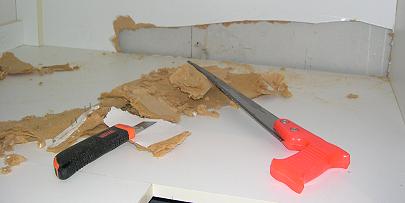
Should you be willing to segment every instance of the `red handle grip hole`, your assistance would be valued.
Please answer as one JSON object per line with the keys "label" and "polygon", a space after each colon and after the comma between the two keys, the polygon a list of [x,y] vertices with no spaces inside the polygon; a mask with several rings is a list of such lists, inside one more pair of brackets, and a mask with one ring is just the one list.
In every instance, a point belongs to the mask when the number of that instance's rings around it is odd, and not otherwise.
{"label": "red handle grip hole", "polygon": [[275,122],[274,127],[275,131],[283,138],[283,143],[287,149],[300,151],[299,152],[285,159],[273,159],[270,168],[271,175],[276,179],[284,183],[297,193],[301,193],[304,187],[304,184],[319,176],[325,171],[330,168],[348,168],[350,161],[350,155],[342,149],[324,140],[287,119],[280,119]]}

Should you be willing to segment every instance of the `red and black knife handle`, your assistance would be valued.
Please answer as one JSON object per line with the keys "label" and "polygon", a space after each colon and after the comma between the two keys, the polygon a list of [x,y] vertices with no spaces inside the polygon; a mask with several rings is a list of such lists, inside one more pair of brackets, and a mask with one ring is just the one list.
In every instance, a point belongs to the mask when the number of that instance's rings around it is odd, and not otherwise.
{"label": "red and black knife handle", "polygon": [[89,163],[95,160],[105,154],[111,151],[122,144],[129,140],[133,140],[135,136],[135,129],[129,126],[121,124],[119,124],[107,129],[100,133],[92,136],[64,150],[56,155],[53,163],[56,176],[60,179],[64,180],[70,177],[77,171]]}

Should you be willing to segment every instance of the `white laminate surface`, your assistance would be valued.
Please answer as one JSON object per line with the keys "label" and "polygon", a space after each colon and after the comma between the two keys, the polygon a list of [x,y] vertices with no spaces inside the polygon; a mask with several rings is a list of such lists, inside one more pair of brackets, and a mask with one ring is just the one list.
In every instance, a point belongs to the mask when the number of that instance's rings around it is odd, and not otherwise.
{"label": "white laminate surface", "polygon": [[[138,202],[152,184],[201,192],[201,194],[214,194],[242,198],[242,202],[249,202],[255,200],[274,202],[405,202],[405,127],[389,81],[373,77],[287,69],[286,74],[287,81],[294,96],[288,99],[266,96],[256,99],[257,102],[277,115],[291,119],[305,128],[348,151],[351,155],[351,164],[348,170],[332,169],[306,185],[302,194],[297,194],[270,176],[269,171],[270,162],[274,158],[283,158],[293,154],[242,111],[227,107],[220,109],[220,118],[199,117],[182,117],[181,124],[193,134],[181,145],[161,159],[155,158],[149,153],[137,151],[131,144],[125,144],[91,163],[66,181],[58,180],[53,173],[52,164],[53,154],[37,149],[34,143],[17,146],[15,151],[25,156],[29,159],[9,175],[0,176],[0,202]],[[142,74],[147,73],[160,67],[168,67],[183,64],[187,59],[178,57],[146,56],[54,47],[35,47],[23,46],[12,50],[19,58],[35,65],[49,65],[69,62],[81,66],[79,71],[57,73],[41,76],[11,76],[0,82],[0,120],[19,119],[26,115],[41,115],[96,103],[101,92],[108,91],[122,83],[136,79]],[[201,197],[190,197],[183,193],[170,189],[163,192],[167,196],[181,198],[185,200],[201,202],[214,202],[218,200]],[[220,62],[194,60],[202,65],[211,64],[221,64]],[[346,99],[348,93],[355,93],[359,95],[359,99]],[[259,69],[268,69],[271,67],[253,66]],[[164,191],[156,189],[156,193]]]}

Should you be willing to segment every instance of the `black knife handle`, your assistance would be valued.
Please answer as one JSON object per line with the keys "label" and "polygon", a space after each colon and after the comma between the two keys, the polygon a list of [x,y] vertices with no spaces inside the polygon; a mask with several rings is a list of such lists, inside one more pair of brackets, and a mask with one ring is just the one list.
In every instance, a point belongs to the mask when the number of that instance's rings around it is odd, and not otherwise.
{"label": "black knife handle", "polygon": [[92,136],[70,147],[59,153],[55,156],[53,166],[54,164],[55,173],[58,178],[64,180],[70,177],[77,171],[89,163],[93,161],[131,139],[135,136],[135,131],[132,127],[120,124],[119,124],[107,129],[100,133]]}

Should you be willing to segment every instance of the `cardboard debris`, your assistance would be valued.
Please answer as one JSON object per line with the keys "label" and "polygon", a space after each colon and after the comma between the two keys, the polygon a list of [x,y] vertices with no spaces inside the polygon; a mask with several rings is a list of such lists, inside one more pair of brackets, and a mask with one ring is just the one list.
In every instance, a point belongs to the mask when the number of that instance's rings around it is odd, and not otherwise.
{"label": "cardboard debris", "polygon": [[48,66],[44,66],[38,69],[34,69],[35,72],[41,75],[54,73],[54,72],[71,71],[78,70],[79,68],[79,66],[70,66],[67,62],[67,64],[56,65]]}
{"label": "cardboard debris", "polygon": [[[45,148],[45,140],[52,139],[73,123],[80,115],[86,111],[86,108],[81,109],[77,108],[56,114],[48,114],[42,117],[30,116],[25,117],[19,121],[0,121],[0,157],[4,158],[4,161],[7,166],[2,168],[2,174],[6,174],[12,171],[10,167],[15,166],[24,161],[25,161],[24,156],[13,154],[6,155],[6,153],[12,153],[13,145],[36,141],[38,148]],[[89,116],[84,124],[70,137],[64,142],[57,146],[52,148],[48,148],[48,151],[55,152],[59,152],[73,144],[81,137],[95,134],[107,128],[107,127],[102,121],[106,113],[110,109],[106,108],[102,108],[97,110],[91,114]]]}
{"label": "cardboard debris", "polygon": [[168,139],[151,145],[147,147],[142,146],[138,144],[136,146],[138,150],[144,151],[148,151],[152,153],[154,157],[161,157],[165,155],[169,152],[173,150],[175,147],[184,142],[185,139],[190,135],[191,135],[191,132],[187,131],[185,131]]}
{"label": "cardboard debris", "polygon": [[263,73],[262,76],[267,83],[268,84],[269,84],[272,89],[270,93],[268,94],[279,95],[280,95],[287,98],[292,96],[291,92],[288,89],[288,85],[284,82],[285,78],[284,74],[281,73],[277,74],[270,72],[266,72],[268,73]]}
{"label": "cardboard debris", "polygon": [[201,104],[199,105],[198,105],[196,109],[196,113],[199,115],[206,116],[214,117],[215,118],[219,117],[219,113],[217,111],[213,110],[208,110],[207,106],[205,104]]}
{"label": "cardboard debris", "polygon": [[141,133],[136,133],[134,142],[130,142],[135,144],[139,150],[147,151],[151,152],[155,156],[162,156],[169,152],[184,141],[185,138],[191,134],[191,132],[185,133],[186,131],[181,125],[160,119],[151,119],[141,118],[126,111],[121,110],[111,106],[111,109],[106,116],[103,121],[107,126],[111,127],[117,124],[124,124],[130,126],[134,126],[142,122],[147,121],[151,121],[156,122],[151,127],[144,129]]}
{"label": "cardboard debris", "polygon": [[33,74],[37,74],[41,75],[48,74],[55,72],[64,71],[73,71],[79,69],[78,65],[72,67],[68,64],[56,65],[48,66],[44,66],[40,68],[36,68],[34,67],[30,64],[22,61],[16,57],[13,53],[9,52],[4,52],[0,58],[0,80],[1,80],[5,79],[7,75],[14,75]]}
{"label": "cardboard debris", "polygon": [[[57,153],[64,150],[65,149],[77,142],[78,139],[84,137],[90,136],[98,133],[108,128],[104,123],[103,120],[106,115],[110,109],[111,108],[105,107],[96,110],[88,116],[86,120],[70,137],[60,144],[54,147],[49,147],[48,146],[47,151]],[[67,126],[56,134],[52,135],[54,137],[68,127],[69,126]],[[75,117],[76,118],[80,116],[80,114]]]}
{"label": "cardboard debris", "polygon": [[5,166],[4,166],[0,168],[0,174],[8,174],[12,171],[12,167],[19,165],[23,162],[27,160],[26,159],[24,156],[17,154],[8,154],[10,155],[6,155],[3,161]]}
{"label": "cardboard debris", "polygon": [[31,64],[27,63],[24,62],[15,57],[14,53],[8,52],[4,52],[0,58],[0,71],[3,72],[2,74],[4,77],[9,74],[11,75],[16,74],[29,74],[33,72],[34,68]]}
{"label": "cardboard debris", "polygon": [[185,64],[185,65],[180,66],[174,73],[170,75],[169,80],[171,84],[175,87],[177,87],[183,92],[188,93],[191,98],[194,99],[199,99],[203,97],[208,91],[212,86],[212,84],[208,81],[204,75],[199,72],[194,68],[190,67],[190,66]]}
{"label": "cardboard debris", "polygon": [[0,174],[5,175],[5,174],[9,174],[11,171],[11,167],[9,166],[4,166],[6,167],[1,167],[0,170]]}
{"label": "cardboard debris", "polygon": [[[218,117],[219,113],[215,110],[228,105],[237,108],[236,104],[230,101],[219,89],[212,85],[204,76],[196,74],[190,65],[186,64],[176,67],[159,69],[143,76],[139,79],[126,83],[115,88],[111,92],[100,94],[100,108],[91,113],[83,124],[65,141],[55,147],[48,147],[47,150],[53,152],[59,152],[75,143],[79,138],[96,134],[108,128],[102,121],[113,106],[142,117],[157,119],[161,119],[172,122],[179,122],[181,115],[193,116],[198,115]],[[18,121],[0,121],[0,157],[6,157],[13,149],[13,145],[36,141],[39,148],[45,147],[45,140],[52,139],[73,123],[86,109],[71,109],[57,114],[48,114],[42,117],[28,116]],[[210,66],[205,68],[250,98],[255,98],[262,95],[279,95],[285,97],[292,96],[284,79],[284,75],[280,72],[255,73],[251,72],[239,74],[233,72],[233,68],[220,68],[216,66]],[[138,146],[138,148],[149,151],[156,157],[161,157],[183,142],[192,132],[185,131],[161,142],[152,144],[147,147]],[[29,72],[28,65],[21,63],[21,70],[25,73]],[[11,171],[10,165],[1,169],[1,173],[5,174]],[[19,157],[18,162],[8,162],[14,165],[24,160]],[[58,66],[55,71],[65,69]],[[194,77],[198,79],[193,81]]]}
{"label": "cardboard debris", "polygon": [[75,122],[75,118],[85,111],[83,109],[74,109],[57,114],[48,114],[42,117],[33,116],[29,116],[25,117],[19,121],[0,121],[0,143],[1,147],[6,151],[12,151],[14,145],[29,142],[37,141],[41,142],[47,139],[51,139],[66,128],[72,123]]}
{"label": "cardboard debris", "polygon": [[26,160],[27,159],[23,156],[18,154],[9,154],[11,155],[7,155],[4,161],[5,164],[11,167],[16,166],[20,164]]}
{"label": "cardboard debris", "polygon": [[[162,119],[173,122],[179,122],[181,115],[193,116],[198,115],[205,115],[217,117],[219,114],[212,112],[207,114],[207,111],[214,110],[231,104],[230,100],[216,87],[206,85],[208,80],[204,77],[205,82],[201,81],[201,76],[197,82],[190,82],[191,70],[184,70],[192,67],[187,64],[178,67],[168,68],[162,68],[143,76],[139,79],[122,85],[114,89],[108,93],[103,93],[100,98],[101,106],[111,106],[124,109],[134,114],[147,118]],[[278,72],[271,72],[262,74],[256,73],[239,74],[233,73],[231,68],[225,69],[214,66],[210,66],[205,68],[250,98],[255,98],[261,95],[280,95],[284,97],[292,96],[285,82],[283,74]],[[180,74],[175,77],[171,77],[174,74]],[[197,97],[201,99],[192,99]]]}
{"label": "cardboard debris", "polygon": [[351,99],[355,99],[359,98],[359,95],[351,93],[350,92],[347,96],[346,94],[346,98]]}

